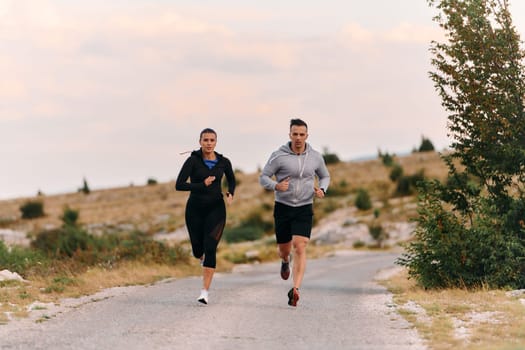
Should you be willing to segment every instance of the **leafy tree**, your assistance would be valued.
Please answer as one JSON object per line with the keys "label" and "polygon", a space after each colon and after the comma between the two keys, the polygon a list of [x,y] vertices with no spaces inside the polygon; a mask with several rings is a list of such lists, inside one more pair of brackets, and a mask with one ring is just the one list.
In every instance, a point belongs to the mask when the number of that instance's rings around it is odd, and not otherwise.
{"label": "leafy tree", "polygon": [[525,163],[525,118],[524,111],[525,79],[523,65],[524,52],[520,47],[520,39],[513,25],[507,0],[428,0],[429,5],[440,11],[435,19],[446,33],[447,43],[432,42],[432,64],[435,69],[430,75],[448,113],[448,127],[454,152],[444,158],[449,168],[449,178],[446,184],[428,180],[420,190],[419,214],[415,240],[407,246],[407,253],[397,262],[409,268],[409,274],[426,287],[480,286],[521,288],[525,287]]}

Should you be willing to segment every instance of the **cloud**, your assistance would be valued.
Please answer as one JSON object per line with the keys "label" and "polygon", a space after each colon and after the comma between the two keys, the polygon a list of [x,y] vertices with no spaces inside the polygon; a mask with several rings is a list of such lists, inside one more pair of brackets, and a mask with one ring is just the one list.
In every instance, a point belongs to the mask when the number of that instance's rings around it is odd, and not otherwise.
{"label": "cloud", "polygon": [[432,40],[441,41],[444,39],[444,32],[438,26],[426,26],[403,22],[387,31],[383,32],[381,37],[390,42],[410,43],[423,44],[429,44]]}
{"label": "cloud", "polygon": [[362,26],[358,23],[348,23],[339,31],[343,38],[354,44],[369,44],[376,40],[376,35],[373,31],[369,30]]}
{"label": "cloud", "polygon": [[444,37],[443,31],[437,26],[425,25],[421,25],[405,22],[403,22],[385,30],[375,30],[369,29],[357,23],[348,23],[342,27],[339,34],[342,39],[353,47],[357,49],[361,46],[365,45],[365,47],[386,43],[421,44],[428,44],[433,40],[442,40]]}

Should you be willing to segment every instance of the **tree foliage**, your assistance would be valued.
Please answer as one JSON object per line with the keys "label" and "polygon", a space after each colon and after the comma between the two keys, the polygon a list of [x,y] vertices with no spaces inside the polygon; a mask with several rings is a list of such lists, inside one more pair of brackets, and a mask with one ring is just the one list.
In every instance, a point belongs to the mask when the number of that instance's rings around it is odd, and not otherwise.
{"label": "tree foliage", "polygon": [[448,127],[453,152],[444,158],[449,168],[449,177],[446,184],[427,181],[420,191],[419,215],[415,241],[408,246],[408,252],[398,261],[409,268],[409,274],[426,287],[475,286],[507,287],[521,288],[525,287],[525,162],[525,122],[524,107],[525,81],[523,61],[524,52],[520,47],[520,39],[512,22],[507,0],[428,0],[429,5],[435,7],[439,13],[435,19],[445,32],[447,41],[443,43],[433,42],[431,47],[433,71],[430,75],[442,100],[442,104],[448,114]]}

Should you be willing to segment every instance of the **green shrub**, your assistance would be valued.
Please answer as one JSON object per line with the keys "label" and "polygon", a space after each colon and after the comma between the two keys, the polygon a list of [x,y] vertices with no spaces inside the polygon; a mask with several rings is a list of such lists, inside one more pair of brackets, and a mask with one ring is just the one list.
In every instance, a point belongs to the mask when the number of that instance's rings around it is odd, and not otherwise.
{"label": "green shrub", "polygon": [[261,210],[255,210],[251,212],[250,212],[247,217],[243,219],[240,226],[255,226],[259,227],[264,231],[262,232],[267,232],[273,229],[273,224],[274,226],[273,220],[266,220],[263,218],[263,214]]}
{"label": "green shrub", "polygon": [[97,251],[96,238],[78,227],[66,225],[64,227],[57,229],[41,232],[37,235],[36,239],[31,242],[32,247],[41,251],[49,256],[56,257],[71,257],[78,251],[93,250]]}
{"label": "green shrub", "polygon": [[152,178],[148,178],[147,181],[147,185],[149,185],[149,186],[158,184],[158,181],[156,179]]}
{"label": "green shrub", "polygon": [[378,156],[382,161],[383,165],[387,166],[388,167],[392,166],[394,163],[394,156],[389,154],[388,152],[386,153],[382,153],[380,149],[378,152]]}
{"label": "green shrub", "polygon": [[433,143],[427,138],[423,136],[422,139],[421,143],[419,147],[418,152],[424,152],[433,151],[435,150],[434,147]]}
{"label": "green shrub", "polygon": [[329,165],[330,164],[336,164],[340,162],[340,158],[334,153],[329,152],[327,148],[324,148],[323,153],[323,158],[325,162],[325,164]]}
{"label": "green shrub", "polygon": [[15,246],[10,248],[7,247],[4,242],[0,240],[0,267],[3,269],[7,269],[13,272],[16,272],[22,276],[27,276],[28,272],[34,267],[45,268],[49,263],[45,256],[44,256],[38,252],[28,248]]}
{"label": "green shrub", "polygon": [[369,225],[369,232],[372,237],[377,243],[379,247],[381,247],[383,242],[387,237],[387,235],[382,226],[382,225],[374,223]]}
{"label": "green shrub", "polygon": [[223,233],[224,239],[229,243],[235,243],[247,241],[254,241],[262,238],[264,234],[264,230],[260,226],[250,225],[243,225],[238,227],[230,228],[226,228]]}
{"label": "green shrub", "polygon": [[351,191],[350,187],[349,187],[347,182],[345,180],[341,180],[339,183],[331,185],[329,189],[325,195],[331,197],[344,196],[350,193]]}
{"label": "green shrub", "polygon": [[78,223],[77,222],[79,216],[79,212],[78,210],[74,210],[66,206],[63,211],[63,216],[62,214],[61,221],[62,219],[64,225],[70,225],[74,226]]}
{"label": "green shrub", "polygon": [[367,190],[362,188],[357,191],[357,193],[354,205],[360,210],[367,210],[372,208],[372,204],[370,196]]}
{"label": "green shrub", "polygon": [[40,201],[26,201],[20,208],[20,210],[22,214],[22,218],[25,219],[30,219],[35,218],[42,217],[46,214],[44,214],[43,203]]}
{"label": "green shrub", "polygon": [[77,190],[79,191],[77,192],[82,192],[87,195],[87,193],[88,195],[91,191],[89,187],[86,179],[84,177],[83,182],[83,186]]}
{"label": "green shrub", "polygon": [[358,240],[353,243],[353,248],[357,248],[356,249],[365,247],[366,246],[365,242],[361,241],[362,240]]}
{"label": "green shrub", "polygon": [[173,264],[177,261],[186,261],[190,254],[178,245],[171,247],[162,242],[155,241],[146,233],[139,231],[121,234],[109,234],[98,237],[89,234],[77,227],[68,225],[58,229],[41,232],[31,243],[32,247],[53,258],[66,259],[73,259],[83,265],[93,265],[98,263],[111,264],[123,260],[138,260],[148,263]]}
{"label": "green shrub", "polygon": [[397,163],[395,164],[394,164],[390,172],[389,177],[392,182],[397,182],[403,175],[404,171],[401,165]]}
{"label": "green shrub", "polygon": [[447,187],[442,185],[437,181],[423,183],[420,197],[418,223],[415,234],[415,240],[407,245],[407,252],[397,263],[408,267],[410,275],[426,288],[467,287],[480,287],[484,286],[495,287],[524,288],[525,284],[525,247],[523,240],[525,233],[522,217],[525,210],[525,200],[515,200],[506,215],[496,218],[497,207],[487,200],[483,199],[469,202],[470,210],[461,215],[447,209],[443,204],[442,197],[449,196]]}
{"label": "green shrub", "polygon": [[405,196],[412,195],[417,192],[417,187],[419,183],[425,179],[423,170],[421,170],[416,173],[412,175],[403,175],[398,179],[396,188],[395,193],[396,196]]}

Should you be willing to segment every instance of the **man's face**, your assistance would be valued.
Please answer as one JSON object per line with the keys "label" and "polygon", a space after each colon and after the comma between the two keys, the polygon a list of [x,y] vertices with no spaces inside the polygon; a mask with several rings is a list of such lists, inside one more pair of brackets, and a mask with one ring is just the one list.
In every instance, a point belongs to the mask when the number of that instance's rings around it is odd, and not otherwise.
{"label": "man's face", "polygon": [[304,149],[306,141],[308,137],[307,129],[305,126],[301,126],[293,125],[290,130],[290,134],[289,134],[292,145],[292,150],[298,152],[302,152]]}

